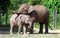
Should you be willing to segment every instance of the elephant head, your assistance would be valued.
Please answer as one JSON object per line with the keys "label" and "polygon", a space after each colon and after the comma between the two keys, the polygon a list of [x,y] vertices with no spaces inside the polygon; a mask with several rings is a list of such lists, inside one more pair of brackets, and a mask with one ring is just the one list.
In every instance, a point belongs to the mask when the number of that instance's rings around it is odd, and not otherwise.
{"label": "elephant head", "polygon": [[[22,4],[18,10],[18,14],[22,13],[23,14],[29,14],[34,11],[34,7],[34,6],[24,3],[25,4]],[[34,13],[35,13],[36,12],[34,12]]]}
{"label": "elephant head", "polygon": [[18,10],[18,13],[27,14],[27,9],[28,11],[29,5],[25,3],[23,4],[22,4]]}

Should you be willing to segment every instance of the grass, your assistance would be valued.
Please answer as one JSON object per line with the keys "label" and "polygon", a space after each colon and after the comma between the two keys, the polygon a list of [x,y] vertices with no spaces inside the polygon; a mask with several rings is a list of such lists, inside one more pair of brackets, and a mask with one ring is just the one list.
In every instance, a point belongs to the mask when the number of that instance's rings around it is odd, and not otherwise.
{"label": "grass", "polygon": [[29,34],[31,35],[27,37],[25,36],[14,34],[13,35],[7,34],[2,34],[4,35],[0,35],[0,38],[60,38],[60,34]]}

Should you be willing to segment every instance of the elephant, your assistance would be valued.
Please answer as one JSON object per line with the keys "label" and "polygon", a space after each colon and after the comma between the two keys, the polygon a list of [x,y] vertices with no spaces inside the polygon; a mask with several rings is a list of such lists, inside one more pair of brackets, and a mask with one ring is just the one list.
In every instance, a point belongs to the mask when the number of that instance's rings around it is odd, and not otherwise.
{"label": "elephant", "polygon": [[[30,15],[21,14],[20,13],[18,17],[18,13],[17,15],[15,11],[13,11],[13,14],[10,19],[10,34],[14,34],[12,33],[13,27],[13,26],[17,25],[18,27],[18,33],[17,31],[18,35],[21,30],[22,25],[23,26],[23,30],[22,28],[24,34],[26,34],[26,30],[28,27],[30,32],[31,27],[34,22],[35,18],[33,17],[28,16]],[[27,25],[28,25],[28,26],[27,27]]]}
{"label": "elephant", "polygon": [[[30,16],[35,18],[35,22],[38,22],[40,24],[39,33],[43,33],[43,24],[45,24],[45,33],[48,33],[49,19],[49,12],[47,8],[45,6],[41,5],[33,5],[35,6],[27,4],[25,3],[26,4],[22,4],[18,10],[18,13],[16,14],[22,13],[23,14],[30,15]],[[33,29],[33,24],[31,28]],[[32,33],[32,32],[31,31],[31,33]]]}
{"label": "elephant", "polygon": [[[34,22],[35,18],[34,17],[30,17],[30,15],[20,14],[17,18],[17,20],[21,21],[21,23],[23,26],[23,33],[26,34],[26,30],[28,27],[29,29],[28,30],[30,31],[31,27]],[[28,33],[30,34],[30,32]],[[33,30],[32,29],[32,31],[33,31]],[[26,28],[26,27],[27,27],[27,28]]]}
{"label": "elephant", "polygon": [[18,30],[17,34],[19,34],[21,26],[22,26],[21,22],[18,20],[16,20],[16,18],[18,15],[17,14],[13,14],[10,19],[10,34],[14,34],[12,33],[13,29],[14,26],[18,26]]}

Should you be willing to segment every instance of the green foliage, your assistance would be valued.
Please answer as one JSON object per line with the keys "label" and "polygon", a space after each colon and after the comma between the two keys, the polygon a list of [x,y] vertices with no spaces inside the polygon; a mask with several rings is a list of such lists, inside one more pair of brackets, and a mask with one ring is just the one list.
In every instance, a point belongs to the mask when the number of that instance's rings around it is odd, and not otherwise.
{"label": "green foliage", "polygon": [[10,2],[10,0],[0,0],[0,9],[2,10],[2,14],[5,14],[9,6]]}
{"label": "green foliage", "polygon": [[29,0],[28,3],[28,4],[37,5],[35,4],[40,4],[41,0]]}
{"label": "green foliage", "polygon": [[11,1],[10,6],[11,11],[12,10],[16,10],[20,5],[20,0],[15,1],[17,0],[9,0]]}

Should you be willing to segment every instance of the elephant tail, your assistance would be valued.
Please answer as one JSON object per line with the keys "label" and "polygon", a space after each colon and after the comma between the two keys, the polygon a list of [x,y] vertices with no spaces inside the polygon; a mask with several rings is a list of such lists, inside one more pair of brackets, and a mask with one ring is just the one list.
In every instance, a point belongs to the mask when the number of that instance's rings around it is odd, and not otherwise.
{"label": "elephant tail", "polygon": [[52,31],[54,29],[49,25],[49,27]]}
{"label": "elephant tail", "polygon": [[[51,30],[53,30],[53,28],[49,25],[48,25]],[[50,14],[49,10],[48,13],[47,11],[48,15]]]}

